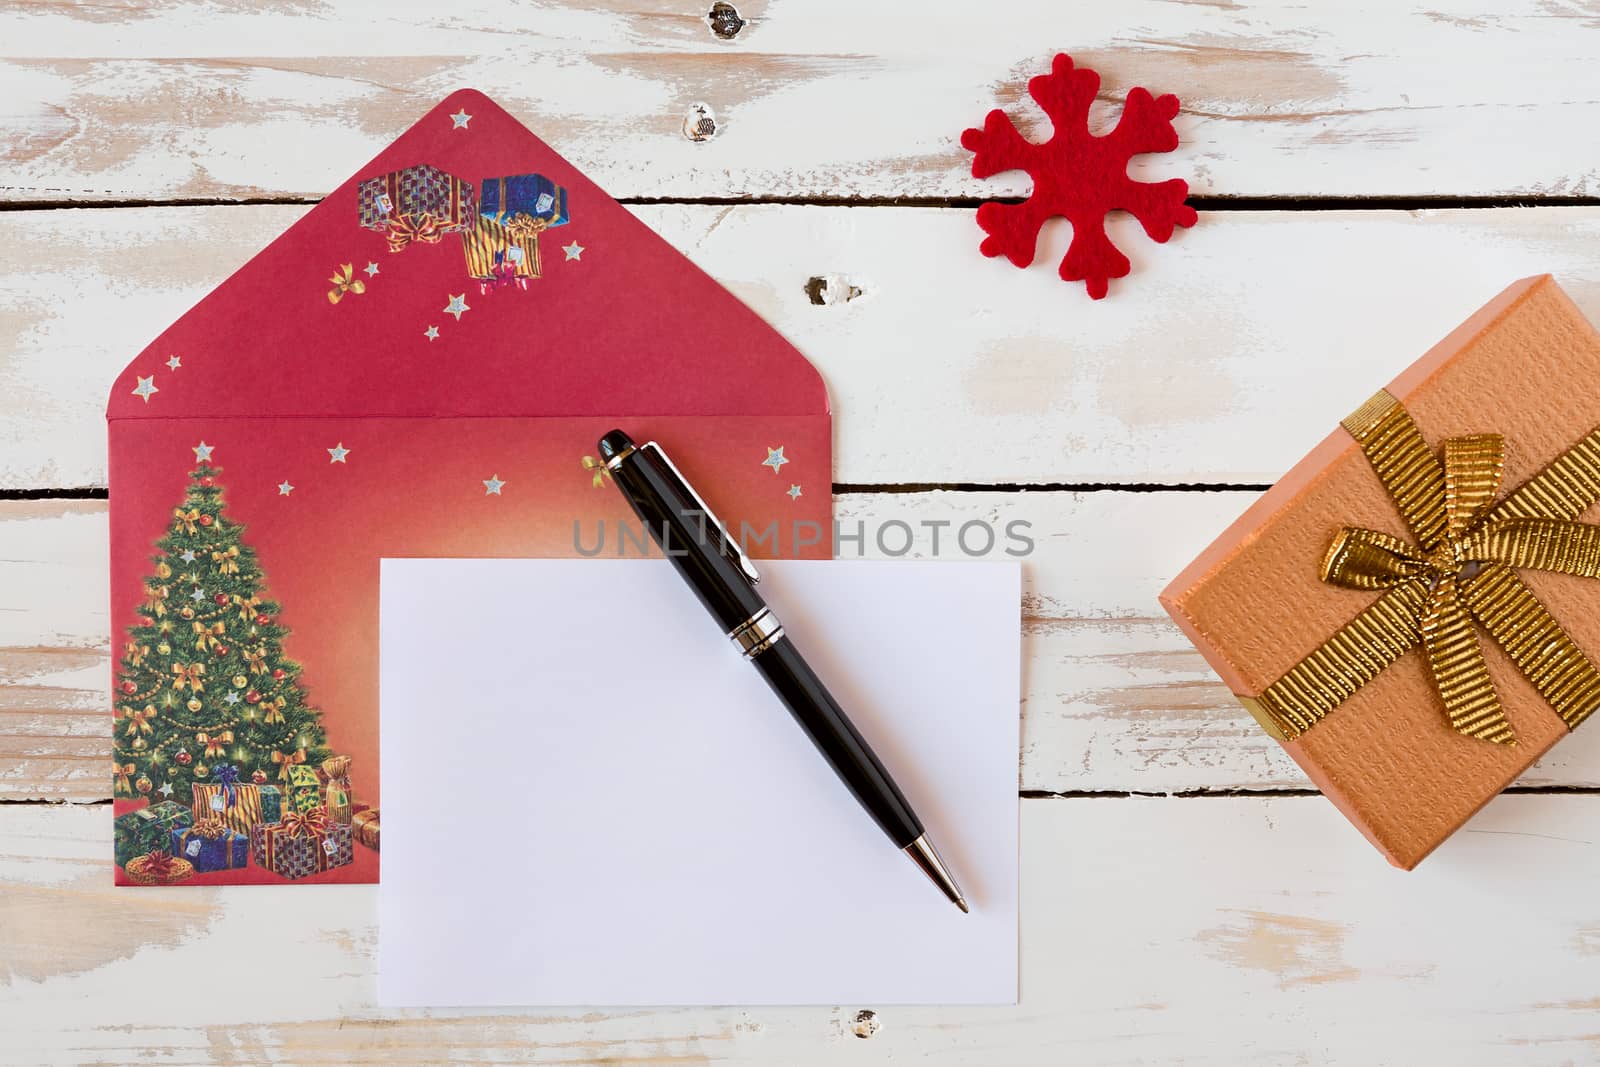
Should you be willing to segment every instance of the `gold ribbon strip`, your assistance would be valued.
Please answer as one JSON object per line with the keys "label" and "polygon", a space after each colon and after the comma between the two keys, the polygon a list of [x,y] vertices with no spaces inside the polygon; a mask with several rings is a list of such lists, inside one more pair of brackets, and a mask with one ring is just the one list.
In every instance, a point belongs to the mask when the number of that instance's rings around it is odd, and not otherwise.
{"label": "gold ribbon strip", "polygon": [[1465,736],[1510,745],[1517,743],[1491,680],[1476,631],[1481,626],[1572,730],[1600,706],[1600,672],[1514,572],[1518,567],[1600,579],[1600,527],[1573,521],[1600,499],[1600,428],[1594,430],[1527,483],[1495,505],[1503,471],[1504,441],[1498,434],[1473,435],[1446,440],[1440,462],[1399,400],[1382,390],[1341,424],[1356,440],[1414,536],[1415,544],[1375,530],[1347,527],[1337,533],[1322,563],[1321,580],[1348,588],[1384,592],[1380,598],[1259,695],[1239,698],[1269,733],[1284,741],[1306,732],[1413,646],[1421,645],[1452,728]]}

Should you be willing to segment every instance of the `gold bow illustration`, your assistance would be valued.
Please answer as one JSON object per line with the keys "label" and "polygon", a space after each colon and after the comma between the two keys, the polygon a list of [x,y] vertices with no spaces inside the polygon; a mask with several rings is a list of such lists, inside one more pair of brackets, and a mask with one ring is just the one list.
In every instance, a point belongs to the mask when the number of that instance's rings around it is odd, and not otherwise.
{"label": "gold bow illustration", "polygon": [[282,765],[278,777],[278,779],[287,781],[289,777],[289,771],[292,766],[302,764],[307,760],[305,749],[299,749],[292,753],[285,753],[275,750],[271,754],[272,762]]}
{"label": "gold bow illustration", "polygon": [[442,238],[446,221],[430,213],[402,214],[393,217],[389,220],[386,236],[390,253],[400,253],[412,240],[428,243],[438,243]]}
{"label": "gold bow illustration", "polygon": [[231,744],[234,738],[231,730],[225,730],[218,733],[211,734],[200,732],[195,735],[196,743],[204,747],[204,756],[208,758],[215,758],[225,753],[227,744]]}
{"label": "gold bow illustration", "polygon": [[224,625],[220,622],[216,622],[209,625],[196,621],[190,623],[196,636],[195,648],[202,651],[220,644],[219,639],[225,631]]}
{"label": "gold bow illustration", "polygon": [[581,460],[581,464],[584,469],[592,472],[592,486],[597,489],[601,487],[604,480],[612,478],[611,471],[605,465],[589,455],[584,455]]}
{"label": "gold bow illustration", "polygon": [[125,646],[125,656],[131,666],[141,666],[150,653],[150,646],[129,642]]}
{"label": "gold bow illustration", "polygon": [[329,302],[336,305],[348,293],[361,294],[365,292],[365,285],[362,280],[354,278],[353,264],[345,263],[337,267],[328,281],[335,286],[326,294]]}
{"label": "gold bow illustration", "polygon": [[232,599],[234,604],[239,608],[239,616],[242,621],[248,621],[262,602],[258,595],[247,598],[235,594]]}
{"label": "gold bow illustration", "polygon": [[176,529],[181,529],[189,535],[195,535],[197,531],[197,523],[200,516],[199,509],[191,508],[186,511],[181,508],[176,508],[173,513],[176,520],[174,524]]}
{"label": "gold bow illustration", "polygon": [[170,587],[165,585],[154,587],[147,585],[144,588],[146,599],[144,605],[145,612],[159,617],[166,614],[165,602],[170,594]]}
{"label": "gold bow illustration", "polygon": [[201,663],[185,664],[173,664],[171,669],[174,675],[171,687],[176,690],[181,690],[187,686],[197,693],[204,690],[204,685],[202,679],[205,673],[205,666]]}
{"label": "gold bow illustration", "polygon": [[1600,527],[1573,521],[1600,499],[1600,427],[1593,431],[1542,471],[1496,504],[1504,458],[1504,439],[1492,433],[1447,439],[1441,464],[1400,402],[1383,390],[1341,423],[1361,447],[1414,536],[1415,544],[1375,530],[1346,527],[1336,535],[1322,563],[1322,580],[1349,588],[1386,591],[1379,599],[1258,696],[1242,700],[1273,736],[1288,740],[1309,729],[1414,645],[1422,644],[1452,728],[1463,735],[1497,743],[1516,744],[1476,637],[1480,625],[1572,730],[1600,706],[1600,673],[1515,573],[1517,567],[1600,578]]}
{"label": "gold bow illustration", "polygon": [[266,669],[264,658],[265,654],[265,645],[252,649],[247,649],[244,654],[251,673],[256,674],[264,673]]}
{"label": "gold bow illustration", "polygon": [[134,763],[119,763],[114,760],[113,766],[115,781],[114,793],[120,795],[133,795],[133,790],[131,784],[131,776],[135,773],[136,767]]}
{"label": "gold bow illustration", "polygon": [[147,735],[153,732],[149,720],[155,717],[157,713],[154,705],[148,705],[141,710],[130,708],[122,708],[122,715],[128,722],[126,733],[128,737],[134,737],[142,733]]}
{"label": "gold bow illustration", "polygon": [[283,710],[286,706],[286,699],[280,695],[276,700],[264,703],[264,723],[269,724],[280,724],[284,722]]}
{"label": "gold bow illustration", "polygon": [[238,560],[240,553],[238,546],[232,546],[225,551],[215,551],[211,552],[211,558],[217,565],[219,574],[238,574],[239,570]]}

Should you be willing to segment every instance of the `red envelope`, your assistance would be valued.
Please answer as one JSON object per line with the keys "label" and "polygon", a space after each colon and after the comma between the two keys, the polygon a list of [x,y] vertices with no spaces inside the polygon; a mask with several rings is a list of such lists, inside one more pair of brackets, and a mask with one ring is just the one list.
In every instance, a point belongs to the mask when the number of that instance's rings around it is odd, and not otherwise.
{"label": "red envelope", "polygon": [[[309,770],[342,801],[378,806],[378,564],[380,557],[641,555],[638,526],[593,458],[598,437],[615,426],[661,443],[752,555],[827,558],[831,551],[831,425],[825,388],[814,368],[772,328],[482,94],[467,89],[451,96],[149,345],[120,375],[108,401],[111,558],[117,816],[171,799],[204,821],[276,788],[285,812],[317,800]],[[376,881],[379,854],[357,847],[354,860],[295,882]],[[282,882],[281,876],[256,866],[196,875],[183,884]],[[523,774],[517,755],[482,737],[484,775]],[[439,662],[436,669],[461,675],[522,669],[514,662]],[[515,818],[515,813],[475,812],[472,797],[439,796],[464,817]],[[454,707],[435,711],[440,732],[467,728]],[[595,645],[594,670],[608,670],[605,648]],[[561,611],[561,604],[527,604],[527,612]],[[580,713],[529,706],[529,714]]]}

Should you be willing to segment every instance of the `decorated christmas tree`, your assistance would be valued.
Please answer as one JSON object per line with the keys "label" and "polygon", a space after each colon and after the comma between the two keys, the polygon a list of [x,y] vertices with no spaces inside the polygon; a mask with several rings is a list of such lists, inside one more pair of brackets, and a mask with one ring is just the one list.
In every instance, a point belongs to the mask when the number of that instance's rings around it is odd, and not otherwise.
{"label": "decorated christmas tree", "polygon": [[240,783],[286,779],[289,766],[304,763],[315,768],[328,754],[319,711],[309,705],[299,680],[300,666],[283,656],[282,643],[288,632],[277,620],[279,605],[265,597],[265,579],[252,548],[243,541],[244,527],[225,517],[219,471],[209,463],[211,449],[202,443],[185,497],[157,544],[136,623],[128,630],[116,684],[114,790],[117,796],[148,795],[189,804],[192,783],[213,781],[214,767],[236,766]]}

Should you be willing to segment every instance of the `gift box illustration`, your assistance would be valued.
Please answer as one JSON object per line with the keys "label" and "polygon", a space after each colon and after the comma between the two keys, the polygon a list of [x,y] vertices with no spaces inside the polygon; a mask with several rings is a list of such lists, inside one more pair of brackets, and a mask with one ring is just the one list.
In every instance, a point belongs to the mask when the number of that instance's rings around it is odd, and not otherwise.
{"label": "gift box illustration", "polygon": [[284,878],[297,879],[349,865],[354,859],[352,826],[328,822],[325,811],[319,808],[305,813],[291,812],[277,825],[259,824],[252,829],[250,837],[251,858],[260,867]]}
{"label": "gift box illustration", "polygon": [[124,867],[135,857],[167,849],[171,830],[192,826],[193,818],[189,810],[174,802],[163,802],[119,815],[114,819],[114,861],[120,867]]}
{"label": "gift box illustration", "polygon": [[385,234],[390,252],[401,252],[413,241],[436,243],[446,234],[460,232],[469,228],[477,218],[477,191],[475,182],[456,177],[435,166],[423,164],[391,171],[361,182],[358,188],[358,218],[361,226]]}
{"label": "gift box illustration", "polygon": [[[342,821],[332,784],[376,809],[381,804],[377,658],[379,560],[385,556],[577,556],[626,551],[618,527],[635,520],[620,495],[581,464],[601,435],[620,424],[640,439],[659,438],[688,477],[715,490],[709,502],[730,528],[758,531],[751,554],[827,558],[831,545],[831,426],[826,393],[818,373],[772,328],[481,93],[452,94],[140,352],[117,378],[108,401],[112,625],[120,655],[114,678],[116,816],[145,798],[180,798],[186,819],[216,818],[238,833],[302,814],[313,794]],[[463,249],[481,224],[492,239],[484,289],[463,271]],[[318,880],[372,882],[378,877],[379,854],[366,848]],[[254,864],[196,878],[208,884],[276,882],[281,876]],[[350,760],[342,777],[326,770],[340,756]]]}
{"label": "gift box illustration", "polygon": [[365,808],[354,813],[352,819],[352,825],[357,843],[375,851],[380,849],[380,814],[377,808]]}
{"label": "gift box illustration", "polygon": [[507,225],[485,216],[480,216],[472,228],[461,235],[468,276],[479,282],[479,294],[486,294],[509,283],[525,290],[528,280],[542,277],[542,270],[537,231],[527,230],[515,232]]}
{"label": "gift box illustration", "polygon": [[1340,423],[1340,427],[1261,498],[1161,594],[1163,603],[1247,709],[1394,865],[1411,868],[1600,705],[1600,524],[1600,396],[1571,386],[1600,376],[1600,337],[1548,275],[1515,283]]}
{"label": "gift box illustration", "polygon": [[249,856],[249,835],[233,829],[216,819],[196,821],[193,826],[173,829],[170,834],[170,854],[189,863],[197,874],[246,867]]}
{"label": "gift box illustration", "polygon": [[277,823],[283,814],[283,795],[275,785],[238,784],[228,796],[220,784],[195,782],[192,786],[192,810],[196,821],[216,819],[237,832],[247,834],[252,826],[258,823]]}
{"label": "gift box illustration", "polygon": [[187,860],[173,856],[163,848],[144,855],[133,857],[126,864],[125,873],[131,885],[162,886],[177,884],[191,879],[195,873],[194,865]]}

